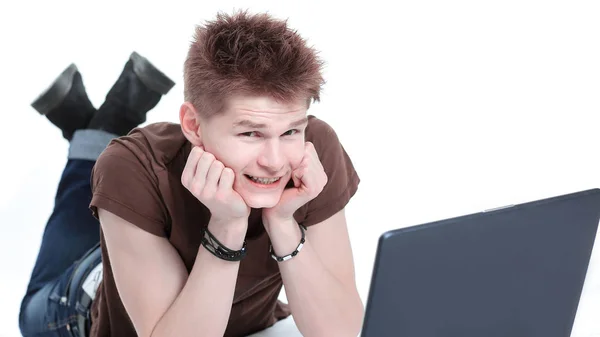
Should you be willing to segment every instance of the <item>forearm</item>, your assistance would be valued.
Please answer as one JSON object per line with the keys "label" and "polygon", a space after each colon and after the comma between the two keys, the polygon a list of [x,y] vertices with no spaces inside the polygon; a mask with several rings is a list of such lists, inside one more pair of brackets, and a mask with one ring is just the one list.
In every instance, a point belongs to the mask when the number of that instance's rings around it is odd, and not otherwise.
{"label": "forearm", "polygon": [[[353,336],[357,336],[362,325],[363,311],[363,305],[355,287],[344,283],[336,278],[324,266],[319,257],[313,249],[310,240],[307,239],[300,253],[288,261],[280,262],[279,266],[286,292],[287,298],[297,325],[302,334],[307,337],[316,336]],[[301,233],[296,223],[291,224],[273,226],[270,233],[271,239],[275,253],[280,256],[288,254],[295,250],[301,238]]]}
{"label": "forearm", "polygon": [[[160,320],[153,332],[152,337],[173,336],[191,336],[195,337],[210,336],[223,336],[229,319],[239,267],[239,262],[225,261],[214,256],[201,245],[194,264],[184,287],[169,309]],[[245,236],[247,224],[219,224],[210,222],[209,229],[223,245],[236,250],[241,248]]]}

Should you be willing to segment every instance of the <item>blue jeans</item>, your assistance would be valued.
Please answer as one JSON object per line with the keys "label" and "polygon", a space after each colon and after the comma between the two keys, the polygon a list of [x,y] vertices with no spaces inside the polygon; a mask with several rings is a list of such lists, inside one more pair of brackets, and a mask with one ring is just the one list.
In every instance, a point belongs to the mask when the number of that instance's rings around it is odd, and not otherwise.
{"label": "blue jeans", "polygon": [[96,159],[114,135],[95,130],[81,130],[76,132],[70,144],[69,157],[56,193],[54,209],[46,225],[39,251],[26,292],[21,304],[19,319],[20,330],[24,337],[38,337],[81,336],[86,334],[89,327],[89,304],[84,299],[81,284],[91,269],[101,262],[99,244],[100,224],[88,208],[92,197],[90,185],[91,172]]}

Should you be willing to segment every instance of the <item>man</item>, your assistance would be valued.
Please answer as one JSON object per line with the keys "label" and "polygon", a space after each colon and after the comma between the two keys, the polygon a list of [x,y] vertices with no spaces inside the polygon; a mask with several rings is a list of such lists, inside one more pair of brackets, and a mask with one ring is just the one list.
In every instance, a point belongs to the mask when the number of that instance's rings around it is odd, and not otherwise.
{"label": "man", "polygon": [[[103,278],[92,305],[91,336],[244,336],[264,329],[291,314],[303,336],[357,336],[361,327],[363,307],[355,285],[353,260],[343,208],[357,190],[359,179],[350,160],[333,131],[326,123],[307,113],[310,103],[318,100],[322,83],[321,62],[305,41],[282,22],[265,15],[253,15],[242,12],[229,16],[220,13],[214,21],[198,27],[185,64],[185,100],[180,109],[180,124],[159,123],[136,129],[124,137],[114,139],[98,159],[92,173],[91,185],[93,194],[90,206],[94,215],[100,220]],[[290,306],[276,300],[283,285]]]}

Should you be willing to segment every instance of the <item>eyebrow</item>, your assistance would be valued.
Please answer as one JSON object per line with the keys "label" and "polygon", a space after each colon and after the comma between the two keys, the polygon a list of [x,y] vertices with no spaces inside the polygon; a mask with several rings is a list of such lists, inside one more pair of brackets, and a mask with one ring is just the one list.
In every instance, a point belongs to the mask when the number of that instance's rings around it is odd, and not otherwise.
{"label": "eyebrow", "polygon": [[[263,123],[257,123],[247,119],[243,119],[234,123],[233,127],[244,127],[254,129],[263,129],[267,128],[267,124]],[[293,128],[301,126],[308,123],[308,117],[304,117],[304,118],[298,120],[290,123],[288,127]]]}

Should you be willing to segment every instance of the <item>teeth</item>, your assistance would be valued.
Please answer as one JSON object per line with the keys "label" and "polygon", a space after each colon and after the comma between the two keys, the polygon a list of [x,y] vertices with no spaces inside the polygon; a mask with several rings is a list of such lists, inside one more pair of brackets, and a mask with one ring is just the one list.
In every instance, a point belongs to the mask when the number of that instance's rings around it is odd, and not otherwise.
{"label": "teeth", "polygon": [[279,178],[259,178],[251,176],[249,176],[253,181],[262,184],[271,184],[279,180]]}

